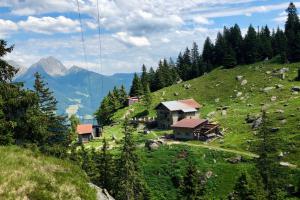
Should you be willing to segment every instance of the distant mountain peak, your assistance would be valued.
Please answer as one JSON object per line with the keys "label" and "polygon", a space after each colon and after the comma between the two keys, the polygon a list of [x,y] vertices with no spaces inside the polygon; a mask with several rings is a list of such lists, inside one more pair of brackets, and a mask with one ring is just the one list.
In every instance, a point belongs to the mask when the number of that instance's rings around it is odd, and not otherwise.
{"label": "distant mountain peak", "polygon": [[50,57],[40,59],[37,63],[33,64],[30,68],[41,68],[48,74],[52,76],[61,76],[65,75],[68,70],[67,69],[59,60],[52,56],[48,56]]}
{"label": "distant mountain peak", "polygon": [[68,73],[75,73],[80,72],[86,70],[82,68],[74,65],[68,70]]}

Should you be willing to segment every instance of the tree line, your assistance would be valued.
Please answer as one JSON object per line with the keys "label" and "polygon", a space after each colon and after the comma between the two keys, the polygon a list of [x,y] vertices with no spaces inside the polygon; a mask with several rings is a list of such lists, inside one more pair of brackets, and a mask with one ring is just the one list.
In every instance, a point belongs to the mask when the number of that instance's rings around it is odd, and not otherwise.
{"label": "tree line", "polygon": [[66,118],[56,114],[57,108],[57,101],[43,80],[40,74],[36,73],[35,76],[34,90],[24,89],[23,87],[23,83],[16,83],[12,81],[18,70],[1,58],[13,50],[13,46],[8,46],[6,41],[0,39],[0,145],[9,145],[14,144],[33,147],[38,149],[45,153],[60,157],[66,155],[66,150],[71,141],[68,128],[66,125]]}
{"label": "tree line", "polygon": [[191,49],[187,47],[184,52],[180,52],[175,63],[171,58],[168,62],[166,59],[160,60],[156,71],[151,67],[148,71],[145,65],[142,66],[142,74],[139,76],[135,73],[130,93],[131,96],[139,96],[143,94],[143,87],[149,85],[151,92],[153,92],[176,83],[181,80],[186,81],[203,75],[220,66],[227,68],[232,68],[238,65],[248,64],[271,59],[280,63],[295,62],[300,62],[300,24],[297,10],[294,4],[290,3],[289,7],[286,10],[287,14],[287,18],[284,31],[279,28],[271,31],[267,25],[257,29],[250,25],[244,37],[240,28],[237,24],[231,27],[224,27],[223,32],[218,33],[214,43],[208,36],[204,43],[202,52],[200,52],[197,43],[194,42]]}

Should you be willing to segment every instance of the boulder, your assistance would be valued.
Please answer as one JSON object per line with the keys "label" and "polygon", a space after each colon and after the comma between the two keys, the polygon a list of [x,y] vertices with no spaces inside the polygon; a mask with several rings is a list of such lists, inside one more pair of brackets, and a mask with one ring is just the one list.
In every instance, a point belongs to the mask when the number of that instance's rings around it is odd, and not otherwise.
{"label": "boulder", "polygon": [[300,86],[294,86],[290,89],[293,91],[300,92]]}
{"label": "boulder", "polygon": [[237,77],[236,75],[236,80],[239,81],[241,81],[243,78],[243,76],[239,75]]}
{"label": "boulder", "polygon": [[218,98],[216,98],[215,101],[217,103],[221,100]]}
{"label": "boulder", "polygon": [[276,96],[272,96],[271,99],[271,101],[276,101],[277,99],[277,97]]}
{"label": "boulder", "polygon": [[266,87],[262,90],[267,93],[268,92],[274,89],[274,87]]}
{"label": "boulder", "polygon": [[243,158],[239,155],[237,156],[226,159],[229,163],[235,164],[239,163],[242,159]]}
{"label": "boulder", "polygon": [[266,71],[266,74],[269,74],[267,75],[271,74],[271,71]]}
{"label": "boulder", "polygon": [[226,110],[222,110],[221,113],[222,116],[226,116],[227,115],[227,111]]}
{"label": "boulder", "polygon": [[92,183],[89,183],[90,187],[94,188],[95,189],[97,193],[96,198],[98,200],[115,200],[108,192],[106,189],[103,189],[97,186]]}
{"label": "boulder", "polygon": [[282,73],[284,73],[289,72],[289,68],[282,68],[277,72]]}
{"label": "boulder", "polygon": [[174,96],[178,96],[179,94],[180,93],[176,92],[175,91]]}
{"label": "boulder", "polygon": [[150,140],[146,140],[145,145],[145,147],[149,150],[153,150],[158,149],[162,144],[163,146],[164,142],[160,140],[156,140],[148,139]]}
{"label": "boulder", "polygon": [[213,175],[213,172],[212,171],[208,171],[205,173],[205,177],[208,179],[212,177],[211,176]]}
{"label": "boulder", "polygon": [[283,114],[284,112],[284,110],[278,109],[274,112],[277,113]]}
{"label": "boulder", "polygon": [[263,120],[262,117],[258,117],[260,118],[255,119],[252,124],[252,129],[258,129],[256,128],[260,127],[260,125],[261,125]]}
{"label": "boulder", "polygon": [[236,97],[238,97],[242,96],[243,93],[241,92],[237,92],[236,95]]}
{"label": "boulder", "polygon": [[243,86],[247,84],[247,80],[245,78],[243,81],[242,79],[241,85]]}
{"label": "boulder", "polygon": [[275,84],[276,89],[280,89],[284,87],[284,85],[280,84]]}

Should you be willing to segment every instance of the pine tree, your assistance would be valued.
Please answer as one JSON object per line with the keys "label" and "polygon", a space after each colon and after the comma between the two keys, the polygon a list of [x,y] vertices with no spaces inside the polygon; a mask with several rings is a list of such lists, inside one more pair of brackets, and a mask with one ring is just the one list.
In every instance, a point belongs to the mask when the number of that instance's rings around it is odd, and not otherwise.
{"label": "pine tree", "polygon": [[259,175],[251,177],[247,172],[243,172],[239,178],[238,179],[234,188],[234,189],[233,193],[229,196],[229,199],[240,200],[267,200],[266,194],[264,190],[264,187],[262,183],[261,179]]}
{"label": "pine tree", "polygon": [[237,64],[235,53],[232,48],[228,45],[225,48],[225,54],[223,60],[222,65],[227,68],[232,68],[236,66]]}
{"label": "pine tree", "polygon": [[280,142],[278,138],[271,130],[271,122],[267,116],[265,112],[263,112],[262,119],[262,124],[259,132],[257,136],[258,136],[257,152],[259,156],[257,159],[256,164],[258,170],[261,176],[269,199],[278,199],[275,197],[281,194],[286,181],[284,177],[286,176],[284,170],[280,165],[279,150],[280,146]]}
{"label": "pine tree", "polygon": [[259,35],[259,51],[260,59],[263,60],[267,58],[271,59],[273,55],[272,48],[271,37],[270,33],[271,34],[269,29],[268,26],[265,26],[264,28],[263,26]]}
{"label": "pine tree", "polygon": [[135,72],[134,77],[132,83],[132,85],[130,91],[130,96],[133,97],[135,96],[140,97],[142,94],[143,96],[143,87],[140,79],[138,75]]}
{"label": "pine tree", "polygon": [[74,142],[77,137],[77,125],[81,124],[80,123],[80,122],[79,118],[75,115],[73,115],[75,114],[71,115],[69,119],[70,123],[70,132],[69,136],[70,144],[73,140]]}
{"label": "pine tree", "polygon": [[230,36],[228,40],[230,45],[234,52],[236,56],[237,65],[238,64],[243,64],[244,62],[242,46],[243,44],[243,39],[240,28],[236,23],[234,26],[230,28]]}
{"label": "pine tree", "polygon": [[[1,59],[0,60],[0,83],[6,83],[11,82],[13,78],[17,72],[18,70],[12,66],[8,64],[5,60]],[[3,40],[0,40],[0,58],[4,57],[7,53],[11,53],[13,49],[13,46],[7,47],[7,42]]]}
{"label": "pine tree", "polygon": [[143,91],[145,92],[147,88],[146,88],[149,83],[150,85],[149,80],[149,79],[146,66],[144,65],[143,64],[142,68],[141,83],[143,87]]}
{"label": "pine tree", "polygon": [[110,101],[113,106],[114,110],[115,111],[121,108],[122,108],[122,101],[120,96],[119,89],[115,86],[112,92],[109,92],[109,93],[108,97]]}
{"label": "pine tree", "polygon": [[198,46],[195,42],[193,42],[193,46],[191,50],[191,61],[192,65],[191,70],[189,77],[189,79],[191,79],[199,76],[200,74],[200,56]]}
{"label": "pine tree", "polygon": [[205,40],[202,54],[203,63],[204,65],[205,66],[203,71],[206,72],[208,72],[212,70],[212,66],[214,58],[214,46],[211,41],[209,37]]}
{"label": "pine tree", "polygon": [[149,111],[151,107],[152,102],[152,98],[149,86],[149,84],[147,84],[145,92],[142,101],[143,99],[143,103],[144,105],[147,109]]}
{"label": "pine tree", "polygon": [[132,129],[128,125],[128,120],[126,119],[124,123],[124,136],[123,145],[121,151],[120,157],[117,161],[117,165],[116,172],[117,173],[116,182],[114,190],[114,195],[116,199],[123,200],[146,199],[149,199],[149,192],[146,184],[143,180],[139,173],[138,162],[138,157],[135,152],[135,145],[132,136]]}
{"label": "pine tree", "polygon": [[272,35],[273,40],[272,44],[273,52],[274,55],[279,55],[280,57],[280,62],[282,63],[286,63],[287,61],[287,39],[283,31],[278,28],[277,29],[276,33],[273,33],[273,37]]}
{"label": "pine tree", "polygon": [[291,2],[289,6],[286,10],[287,14],[288,12],[288,17],[286,22],[285,25],[285,34],[287,38],[287,56],[289,61],[294,62],[299,61],[299,55],[298,55],[300,52],[299,48],[300,48],[299,44],[296,43],[297,39],[299,36],[298,34],[300,30],[300,24],[297,12],[296,6],[292,3]]}
{"label": "pine tree", "polygon": [[125,107],[127,105],[127,101],[128,95],[124,85],[122,85],[119,91],[119,95],[120,99],[119,98],[120,104],[123,106],[121,107]]}
{"label": "pine tree", "polygon": [[114,110],[113,106],[110,102],[108,96],[104,97],[99,108],[98,109],[95,114],[98,124],[102,126],[107,125],[109,125],[111,122],[111,118],[114,112]]}
{"label": "pine tree", "polygon": [[108,143],[104,137],[103,142],[103,146],[102,146],[100,154],[98,156],[95,161],[96,162],[96,166],[99,173],[99,180],[97,181],[100,187],[104,188],[110,191],[111,190],[112,190],[113,169],[113,161],[112,156],[109,152],[109,147]]}
{"label": "pine tree", "polygon": [[214,64],[217,66],[219,66],[223,64],[223,62],[225,55],[226,46],[226,42],[222,34],[219,32],[217,36],[217,37],[214,49],[214,59],[215,57]]}
{"label": "pine tree", "polygon": [[246,64],[250,64],[255,62],[258,61],[259,57],[258,48],[258,40],[256,32],[252,25],[249,26],[249,27],[243,43],[243,49],[245,62]]}
{"label": "pine tree", "polygon": [[183,55],[182,56],[182,62],[180,66],[181,68],[179,70],[179,74],[182,80],[189,80],[190,73],[188,72],[190,72],[192,67],[191,56],[191,52],[188,47],[187,47]]}
{"label": "pine tree", "polygon": [[151,92],[153,92],[157,90],[156,79],[156,74],[153,68],[151,67],[149,70],[148,76],[149,80],[150,88]]}
{"label": "pine tree", "polygon": [[194,200],[201,199],[201,195],[202,197],[204,193],[204,187],[201,182],[201,177],[195,165],[190,163],[189,164],[186,173],[183,179],[183,182],[181,186],[181,190],[182,198],[188,200]]}

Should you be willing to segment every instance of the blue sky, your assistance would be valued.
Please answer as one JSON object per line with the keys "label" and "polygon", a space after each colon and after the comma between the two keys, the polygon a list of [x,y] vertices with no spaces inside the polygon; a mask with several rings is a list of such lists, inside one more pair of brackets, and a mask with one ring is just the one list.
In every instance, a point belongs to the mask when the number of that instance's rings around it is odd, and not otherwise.
{"label": "blue sky", "polygon": [[[158,0],[98,0],[100,9],[102,55],[101,66],[99,60],[99,48],[97,22],[97,0],[78,0],[80,5],[86,50],[87,60],[84,59],[81,40],[80,25],[78,17],[76,0],[0,0],[0,38],[4,38],[11,44],[15,44],[15,51],[5,58],[13,60],[23,66],[28,67],[43,57],[53,56],[59,59],[68,67],[75,65],[104,74],[139,71],[142,64],[156,68],[158,60],[162,58],[177,57],[178,53],[194,41],[198,43],[201,50],[205,38],[209,36],[214,40],[217,32],[225,26],[231,26],[238,22],[244,34],[250,24],[256,27],[268,24],[269,28],[283,27],[286,17],[285,11],[290,1],[280,0]],[[300,1],[295,1],[296,6],[300,7]]]}

